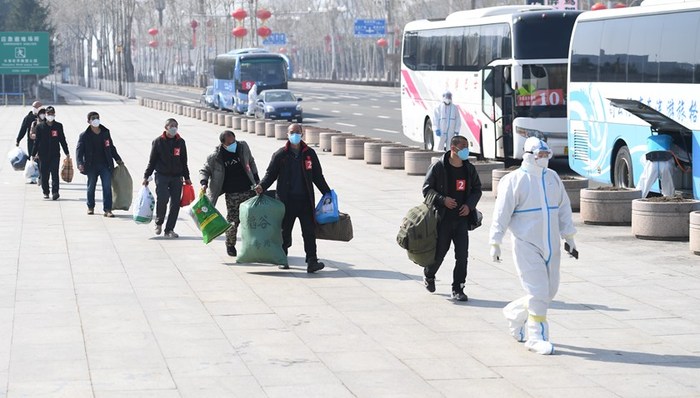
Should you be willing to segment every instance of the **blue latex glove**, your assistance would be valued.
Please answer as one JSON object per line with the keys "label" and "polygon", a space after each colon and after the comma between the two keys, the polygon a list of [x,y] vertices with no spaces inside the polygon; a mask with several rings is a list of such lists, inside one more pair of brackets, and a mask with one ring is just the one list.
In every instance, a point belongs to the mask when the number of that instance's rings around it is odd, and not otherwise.
{"label": "blue latex glove", "polygon": [[437,131],[436,129],[436,134],[439,138],[441,135],[441,130],[439,129]]}

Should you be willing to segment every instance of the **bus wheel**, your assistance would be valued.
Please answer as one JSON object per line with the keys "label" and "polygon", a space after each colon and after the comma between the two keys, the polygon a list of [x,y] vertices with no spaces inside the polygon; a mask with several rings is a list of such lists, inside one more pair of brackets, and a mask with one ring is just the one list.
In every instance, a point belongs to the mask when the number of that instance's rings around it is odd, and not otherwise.
{"label": "bus wheel", "polygon": [[424,149],[429,150],[433,150],[434,146],[434,136],[430,119],[429,119],[425,121],[424,130]]}
{"label": "bus wheel", "polygon": [[627,146],[621,146],[618,151],[615,159],[615,163],[613,171],[613,186],[621,188],[634,188],[633,172],[631,156]]}

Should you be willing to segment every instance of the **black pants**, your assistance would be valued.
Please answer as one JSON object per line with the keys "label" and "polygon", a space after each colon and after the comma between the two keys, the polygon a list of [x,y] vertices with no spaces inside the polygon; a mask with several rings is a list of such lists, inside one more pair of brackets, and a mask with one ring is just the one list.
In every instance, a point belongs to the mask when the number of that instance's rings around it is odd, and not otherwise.
{"label": "black pants", "polygon": [[454,243],[455,261],[455,267],[453,273],[453,281],[452,286],[453,290],[459,290],[466,283],[469,241],[468,234],[468,217],[452,217],[446,216],[438,225],[438,239],[436,251],[436,256],[434,264],[424,269],[424,273],[427,278],[434,278],[440,267],[450,247],[451,242]]}
{"label": "black pants", "polygon": [[179,214],[183,182],[182,177],[166,176],[155,172],[156,194],[157,198],[156,203],[156,224],[161,225],[164,223],[166,210],[168,206],[168,202],[170,202],[168,218],[165,227],[164,232],[168,232],[173,231]]}
{"label": "black pants", "polygon": [[300,221],[304,243],[304,248],[306,256],[306,262],[310,262],[317,261],[317,250],[315,232],[315,225],[313,209],[307,199],[297,199],[299,200],[290,199],[285,204],[285,213],[282,224],[283,248],[286,254],[288,249],[292,244],[292,231],[296,218]]}
{"label": "black pants", "polygon": [[51,177],[51,193],[55,194],[59,194],[59,158],[45,160],[40,158],[41,159],[40,172],[42,190],[45,196],[49,194],[49,174]]}

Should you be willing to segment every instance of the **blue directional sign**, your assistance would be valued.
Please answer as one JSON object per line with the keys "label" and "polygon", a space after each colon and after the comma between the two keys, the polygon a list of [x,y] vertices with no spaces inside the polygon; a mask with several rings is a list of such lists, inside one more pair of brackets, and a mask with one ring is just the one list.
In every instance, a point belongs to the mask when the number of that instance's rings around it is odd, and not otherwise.
{"label": "blue directional sign", "polygon": [[354,26],[354,37],[365,37],[369,38],[385,36],[386,32],[386,19],[356,19]]}
{"label": "blue directional sign", "polygon": [[272,33],[272,34],[263,40],[262,44],[265,45],[285,45],[287,44],[287,40],[286,35],[285,33]]}

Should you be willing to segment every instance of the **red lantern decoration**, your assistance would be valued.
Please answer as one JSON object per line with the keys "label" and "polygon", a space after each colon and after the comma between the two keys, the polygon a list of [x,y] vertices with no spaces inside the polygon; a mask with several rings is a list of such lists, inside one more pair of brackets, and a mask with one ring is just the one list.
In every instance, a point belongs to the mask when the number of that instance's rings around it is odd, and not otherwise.
{"label": "red lantern decoration", "polygon": [[231,33],[234,36],[237,38],[241,38],[247,35],[248,31],[247,29],[242,26],[241,26],[234,28]]}
{"label": "red lantern decoration", "polygon": [[148,34],[152,36],[154,36],[158,34],[159,32],[160,31],[156,28],[151,28],[148,30]]}
{"label": "red lantern decoration", "polygon": [[272,32],[271,29],[266,26],[262,26],[257,29],[257,35],[263,38],[269,37]]}
{"label": "red lantern decoration", "polygon": [[247,17],[249,15],[248,14],[243,8],[239,8],[235,10],[231,13],[231,14],[234,19],[241,21]]}
{"label": "red lantern decoration", "polygon": [[196,20],[193,19],[190,23],[191,28],[194,30],[196,30],[198,28],[199,24]]}
{"label": "red lantern decoration", "polygon": [[387,47],[388,43],[388,41],[384,38],[379,38],[376,43],[379,47],[383,48]]}
{"label": "red lantern decoration", "polygon": [[608,8],[603,3],[599,2],[597,3],[595,3],[591,8],[592,11],[603,10]]}
{"label": "red lantern decoration", "polygon": [[394,42],[394,46],[398,48],[402,47],[401,46],[401,40],[397,38],[396,38]]}
{"label": "red lantern decoration", "polygon": [[621,2],[616,3],[613,7],[614,8],[626,8],[627,6],[627,5]]}
{"label": "red lantern decoration", "polygon": [[148,45],[152,48],[157,48],[159,44],[157,40],[151,40]]}
{"label": "red lantern decoration", "polygon": [[259,9],[256,13],[257,18],[258,18],[264,22],[271,17],[272,13],[268,10],[264,9]]}

